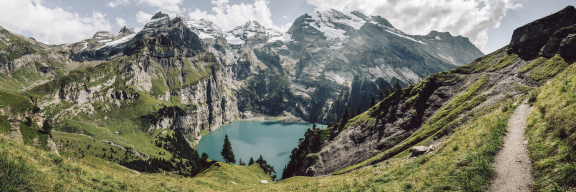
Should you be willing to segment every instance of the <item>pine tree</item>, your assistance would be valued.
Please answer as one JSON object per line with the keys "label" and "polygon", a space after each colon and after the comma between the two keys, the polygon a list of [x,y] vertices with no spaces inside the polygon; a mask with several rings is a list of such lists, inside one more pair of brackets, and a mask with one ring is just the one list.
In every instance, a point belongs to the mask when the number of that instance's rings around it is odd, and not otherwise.
{"label": "pine tree", "polygon": [[380,100],[384,100],[384,96],[385,96],[383,91],[380,91]]}
{"label": "pine tree", "polygon": [[261,165],[267,163],[267,161],[263,159],[262,155],[261,154],[260,156],[256,161],[255,163],[257,163]]}
{"label": "pine tree", "polygon": [[376,97],[372,96],[371,101],[370,107],[371,107],[375,106],[376,102],[375,104],[375,98]]}
{"label": "pine tree", "polygon": [[255,162],[253,158],[251,157],[249,161],[248,165],[253,165]]}
{"label": "pine tree", "polygon": [[346,106],[345,111],[342,118],[342,124],[344,124],[349,120],[350,116],[349,110],[347,105],[347,107]]}
{"label": "pine tree", "polygon": [[260,155],[260,156],[256,161],[257,165],[258,163],[259,165],[265,173],[270,174],[273,178],[275,181],[276,176],[277,175],[272,173],[276,173],[273,167],[274,166],[269,165],[266,160],[263,159],[262,155]]}
{"label": "pine tree", "polygon": [[386,87],[385,93],[385,97],[388,97],[386,96],[390,95],[391,91],[389,88],[390,87]]}
{"label": "pine tree", "polygon": [[393,87],[395,92],[401,90],[402,88],[402,87],[399,82],[400,82],[398,79],[394,85],[394,87]]}
{"label": "pine tree", "polygon": [[221,155],[222,155],[226,163],[232,163],[232,164],[236,163],[236,162],[232,149],[232,147],[227,135],[226,134],[225,138],[222,151],[221,150]]}
{"label": "pine tree", "polygon": [[49,134],[50,134],[50,133],[53,128],[50,124],[48,118],[46,118],[43,123],[42,130],[43,128],[43,131]]}
{"label": "pine tree", "polygon": [[203,152],[201,156],[201,162],[206,162],[209,158],[208,154],[204,152]]}
{"label": "pine tree", "polygon": [[357,112],[357,116],[358,115],[362,113],[361,108],[359,105]]}
{"label": "pine tree", "polygon": [[344,128],[343,127],[346,123],[350,117],[350,115],[348,107],[348,105],[345,109],[345,111],[343,115],[342,120],[339,127],[340,130]]}
{"label": "pine tree", "polygon": [[246,165],[246,163],[242,161],[241,157],[239,160],[239,165]]}

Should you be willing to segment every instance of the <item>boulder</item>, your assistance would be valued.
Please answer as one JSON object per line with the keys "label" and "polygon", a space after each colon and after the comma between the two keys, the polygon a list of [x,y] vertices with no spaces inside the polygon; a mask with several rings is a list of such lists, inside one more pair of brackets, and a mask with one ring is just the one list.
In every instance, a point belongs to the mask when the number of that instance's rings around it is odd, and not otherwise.
{"label": "boulder", "polygon": [[410,151],[412,154],[412,156],[419,156],[425,154],[427,152],[433,150],[429,147],[423,146],[415,146],[410,149]]}

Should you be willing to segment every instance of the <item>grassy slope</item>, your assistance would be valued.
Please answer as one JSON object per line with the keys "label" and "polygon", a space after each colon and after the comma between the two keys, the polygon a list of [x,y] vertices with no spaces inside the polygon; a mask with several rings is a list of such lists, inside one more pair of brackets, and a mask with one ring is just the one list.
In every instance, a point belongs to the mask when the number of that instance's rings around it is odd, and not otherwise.
{"label": "grassy slope", "polygon": [[[194,178],[182,178],[178,176],[158,174],[152,175],[137,175],[114,164],[98,158],[87,157],[80,160],[69,160],[47,152],[19,143],[0,135],[0,191],[20,190],[39,191],[216,191],[230,191],[239,189],[246,190],[257,187],[253,185],[264,179],[271,180],[257,165],[247,166],[231,165],[219,162],[213,165]],[[236,185],[230,181],[237,183]]]}
{"label": "grassy slope", "polygon": [[[529,142],[530,155],[533,161],[536,183],[534,187],[535,191],[543,191],[554,190],[565,191],[570,187],[576,187],[576,124],[575,120],[576,116],[576,66],[573,64],[564,71],[559,74],[548,83],[541,87],[537,95],[533,110],[528,119],[527,131],[527,135]],[[543,69],[549,68],[548,73],[553,74],[557,73],[556,67],[561,66],[566,66],[565,62],[557,58],[552,58],[547,61],[537,60],[539,62],[534,66],[539,66]],[[548,74],[538,71],[538,74]],[[541,66],[541,64],[546,64],[546,66]],[[543,81],[536,78],[537,81]]]}
{"label": "grassy slope", "polygon": [[[166,176],[159,174],[138,176],[102,159],[89,157],[78,160],[70,160],[21,144],[0,136],[0,166],[11,169],[1,169],[4,175],[10,175],[10,180],[0,179],[2,186],[30,190],[133,190],[196,190],[207,191],[216,190],[220,191],[263,190],[295,191],[308,190],[330,190],[341,191],[352,190],[391,191],[410,190],[414,191],[455,190],[482,190],[487,181],[483,176],[492,174],[490,168],[493,156],[499,149],[507,120],[513,110],[505,111],[496,106],[484,111],[476,112],[471,122],[454,131],[453,136],[445,140],[435,153],[411,159],[397,159],[359,169],[347,174],[321,178],[295,177],[281,181],[277,184],[255,185],[261,178],[271,180],[256,166],[241,166],[225,164],[220,162],[219,166],[213,165],[194,178],[180,178],[176,176]],[[509,100],[503,104],[512,109],[514,100]],[[56,138],[61,137],[56,132]],[[482,140],[476,138],[488,138]]]}
{"label": "grassy slope", "polygon": [[[516,99],[509,99],[498,106],[471,114],[473,118],[469,123],[453,131],[453,135],[443,141],[442,145],[432,154],[410,159],[400,158],[361,168],[346,174],[329,177],[319,177],[315,178],[305,177],[294,177],[280,181],[277,185],[269,186],[264,186],[263,190],[285,190],[294,191],[319,189],[337,191],[427,191],[461,190],[470,191],[481,191],[485,190],[492,172],[491,166],[494,156],[502,145],[503,136],[507,121],[514,109],[513,103],[523,98]],[[502,105],[508,106],[506,110],[501,110]],[[477,138],[487,138],[482,140]]]}
{"label": "grassy slope", "polygon": [[[422,142],[429,138],[431,138],[435,135],[441,132],[453,122],[465,110],[469,110],[486,100],[482,96],[474,97],[473,96],[479,93],[476,92],[486,83],[486,77],[483,77],[474,84],[469,87],[468,88],[465,93],[456,97],[449,103],[432,117],[424,126],[403,142],[397,145],[392,148],[381,153],[358,164],[347,167],[334,173],[335,174],[342,174],[363,166],[395,156],[399,154],[406,155],[409,148]],[[363,122],[364,116],[369,116],[369,113],[364,113],[349,121],[346,127],[357,122]],[[381,102],[374,107],[372,109],[378,108]],[[378,111],[370,111],[371,114]]]}

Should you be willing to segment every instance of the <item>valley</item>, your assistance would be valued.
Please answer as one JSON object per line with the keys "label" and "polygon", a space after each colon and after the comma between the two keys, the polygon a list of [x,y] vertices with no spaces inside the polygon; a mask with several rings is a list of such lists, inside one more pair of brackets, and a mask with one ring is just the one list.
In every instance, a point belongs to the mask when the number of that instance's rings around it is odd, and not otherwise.
{"label": "valley", "polygon": [[[402,32],[382,16],[368,16],[357,11],[348,12],[331,9],[300,15],[285,33],[268,28],[253,20],[226,32],[208,20],[158,12],[138,31],[124,27],[118,34],[100,31],[91,38],[70,44],[48,45],[0,28],[0,190],[49,191],[247,191],[487,191],[501,172],[498,163],[507,149],[507,129],[521,111],[524,117],[526,157],[530,158],[534,181],[524,189],[538,191],[573,191],[576,186],[574,118],[576,42],[576,8],[569,6],[558,12],[515,29],[509,45],[485,55],[465,37],[434,31],[424,35],[412,35]],[[263,156],[253,165],[227,164],[220,153],[225,138],[230,137],[236,160],[248,161]],[[276,176],[269,166],[274,166]]]}

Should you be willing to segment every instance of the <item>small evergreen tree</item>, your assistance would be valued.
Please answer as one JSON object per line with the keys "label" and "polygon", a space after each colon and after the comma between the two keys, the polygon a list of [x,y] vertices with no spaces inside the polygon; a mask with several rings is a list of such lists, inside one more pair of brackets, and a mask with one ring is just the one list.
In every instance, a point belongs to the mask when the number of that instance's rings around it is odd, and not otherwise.
{"label": "small evergreen tree", "polygon": [[343,115],[342,120],[343,123],[347,122],[350,117],[350,115],[348,107],[346,107]]}
{"label": "small evergreen tree", "polygon": [[362,113],[361,108],[359,105],[357,112],[358,110],[357,115],[360,115]]}
{"label": "small evergreen tree", "polygon": [[43,128],[42,126],[43,131],[49,134],[52,132],[50,131],[54,128],[50,125],[48,118],[46,118],[43,122]]}
{"label": "small evergreen tree", "polygon": [[400,82],[398,79],[394,85],[394,87],[393,87],[395,92],[401,90],[402,88],[402,87],[399,82]]}
{"label": "small evergreen tree", "polygon": [[384,98],[385,96],[383,91],[381,89],[380,94],[380,100],[384,100]]}
{"label": "small evergreen tree", "polygon": [[203,152],[201,156],[201,162],[206,162],[209,158],[208,154],[204,152]]}
{"label": "small evergreen tree", "polygon": [[263,159],[262,155],[260,155],[260,156],[256,161],[257,165],[258,163],[260,167],[261,167],[264,172],[270,175],[271,175],[274,180],[276,179],[276,173],[273,167],[274,166],[269,165],[266,160]]}
{"label": "small evergreen tree", "polygon": [[222,151],[221,150],[221,155],[222,155],[226,163],[232,163],[232,164],[236,163],[236,162],[232,149],[232,147],[227,135],[226,134],[225,138]]}
{"label": "small evergreen tree", "polygon": [[239,165],[246,165],[246,163],[242,161],[241,157],[239,160]]}
{"label": "small evergreen tree", "polygon": [[371,101],[370,107],[371,107],[375,106],[376,102],[375,104],[375,98],[376,97],[372,96]]}
{"label": "small evergreen tree", "polygon": [[249,161],[248,165],[253,165],[255,162],[253,158],[251,157]]}
{"label": "small evergreen tree", "polygon": [[385,92],[385,96],[386,98],[389,94],[390,96],[391,91],[387,86]]}

